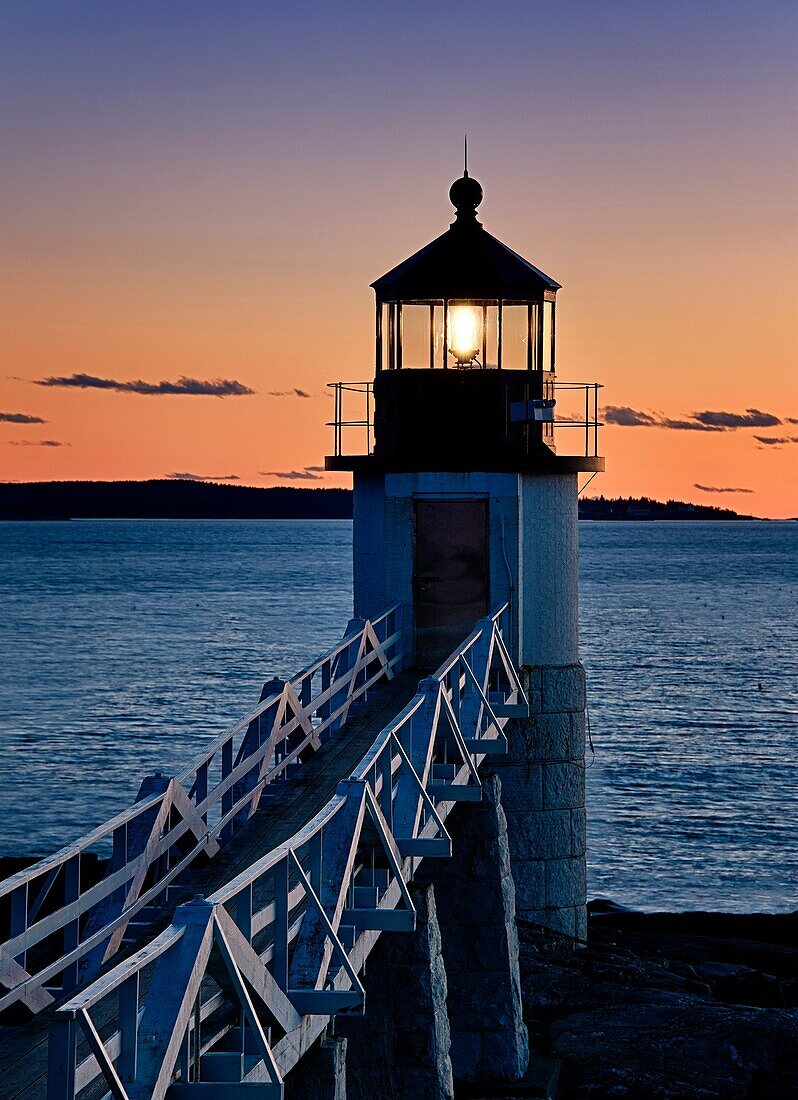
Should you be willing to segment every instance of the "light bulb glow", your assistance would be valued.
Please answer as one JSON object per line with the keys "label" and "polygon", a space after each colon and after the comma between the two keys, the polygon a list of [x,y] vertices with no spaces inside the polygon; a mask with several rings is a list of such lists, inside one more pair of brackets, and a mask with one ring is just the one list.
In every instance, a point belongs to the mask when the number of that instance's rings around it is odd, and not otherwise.
{"label": "light bulb glow", "polygon": [[481,340],[480,327],[478,311],[473,307],[462,305],[451,307],[449,314],[449,349],[459,364],[470,363],[478,354]]}

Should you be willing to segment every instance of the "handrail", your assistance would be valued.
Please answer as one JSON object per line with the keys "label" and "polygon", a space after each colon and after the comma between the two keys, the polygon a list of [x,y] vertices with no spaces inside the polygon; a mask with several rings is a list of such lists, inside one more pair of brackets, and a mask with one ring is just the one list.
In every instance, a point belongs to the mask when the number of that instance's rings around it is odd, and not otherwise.
{"label": "handrail", "polygon": [[[275,680],[266,685],[260,703],[214,739],[179,776],[153,775],[143,781],[136,804],[119,813],[64,848],[0,882],[0,897],[11,914],[0,948],[0,1013],[19,1004],[35,1014],[55,1001],[60,986],[62,995],[89,978],[120,949],[132,919],[146,922],[149,908],[162,906],[176,890],[184,891],[192,863],[201,855],[212,858],[256,810],[267,784],[283,780],[342,726],[354,701],[363,699],[379,680],[392,677],[401,667],[403,651],[400,605],[394,605],[375,619],[351,621],[342,640],[288,681]],[[113,847],[102,881],[91,883],[81,874],[83,857],[104,841]]]}
{"label": "handrail", "polygon": [[[485,758],[506,752],[505,725],[511,715],[529,710],[501,633],[506,606],[482,621],[435,674],[421,681],[416,695],[380,733],[324,807],[289,839],[270,851],[211,895],[177,907],[171,927],[73,997],[57,1011],[50,1036],[47,1100],[74,1100],[83,1088],[103,1082],[121,1100],[144,1095],[162,1100],[175,1080],[187,1085],[202,1080],[206,1057],[221,1041],[238,1054],[239,1080],[252,1071],[266,1096],[282,1097],[282,1080],[338,1011],[363,1012],[364,996],[360,973],[381,932],[413,929],[416,915],[407,887],[423,858],[452,854],[445,821],[456,802],[481,797],[477,767]],[[118,1029],[101,1041],[88,1012],[119,991]],[[212,952],[229,977],[216,985],[203,981]],[[78,1062],[78,1030],[84,1031],[89,1052]],[[262,1030],[261,1012],[276,1022],[273,1033]],[[146,1058],[136,1058],[139,1036],[146,1036]],[[245,1023],[230,1032],[237,1017]]]}

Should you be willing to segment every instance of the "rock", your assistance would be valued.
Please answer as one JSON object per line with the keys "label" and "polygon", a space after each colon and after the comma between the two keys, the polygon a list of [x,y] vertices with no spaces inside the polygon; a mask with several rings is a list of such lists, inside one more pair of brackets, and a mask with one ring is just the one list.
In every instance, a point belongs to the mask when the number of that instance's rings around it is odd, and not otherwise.
{"label": "rock", "polygon": [[596,898],[588,903],[588,909],[592,921],[601,916],[615,916],[622,913],[632,913],[637,911],[606,898]]}
{"label": "rock", "polygon": [[628,1097],[637,1100],[696,1100],[744,1097],[748,1100],[798,1100],[798,949],[794,945],[795,916],[701,914],[647,914],[626,909],[604,899],[592,904],[587,947],[519,920],[520,960],[526,1019],[534,1050],[563,1059],[563,1074],[558,1095],[564,1100],[588,1097]]}
{"label": "rock", "polygon": [[561,1018],[550,1026],[551,1053],[563,1058],[561,1096],[573,1099],[595,1097],[629,1097],[635,1100],[719,1100],[727,1098],[778,1097],[782,1100],[798,1096],[798,1012],[735,1008],[707,1003],[681,1004],[638,1004],[602,1008]]}

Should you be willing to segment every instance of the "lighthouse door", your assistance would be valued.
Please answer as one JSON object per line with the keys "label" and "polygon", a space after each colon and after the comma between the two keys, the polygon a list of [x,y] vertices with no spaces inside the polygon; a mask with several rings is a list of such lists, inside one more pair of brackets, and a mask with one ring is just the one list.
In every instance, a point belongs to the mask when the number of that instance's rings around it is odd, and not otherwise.
{"label": "lighthouse door", "polygon": [[488,613],[488,513],[486,500],[420,500],[415,501],[415,540],[414,585],[416,641],[416,662],[419,668],[434,669],[469,635],[478,620]]}

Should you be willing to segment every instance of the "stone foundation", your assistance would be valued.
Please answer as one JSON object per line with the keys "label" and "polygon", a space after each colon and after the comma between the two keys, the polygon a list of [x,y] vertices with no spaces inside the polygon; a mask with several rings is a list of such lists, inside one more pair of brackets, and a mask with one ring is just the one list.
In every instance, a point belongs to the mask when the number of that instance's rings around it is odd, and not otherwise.
{"label": "stone foundation", "polygon": [[493,768],[501,780],[502,802],[506,817],[518,916],[578,939],[586,939],[585,701],[585,671],[580,663],[563,666],[523,667],[520,674],[530,702],[530,718],[510,720],[506,729],[509,747],[507,756],[496,761]]}
{"label": "stone foundation", "polygon": [[450,1033],[446,1002],[447,987],[433,887],[412,885],[410,890],[417,913],[416,931],[382,935],[369,960],[365,977],[366,1013],[364,1017],[338,1018],[335,1031],[347,1038],[347,1100],[373,1100],[384,1097],[411,1097],[415,1100],[452,1100],[454,1094],[450,1049]]}
{"label": "stone foundation", "polygon": [[448,990],[447,1002],[451,1034],[451,1062],[456,1081],[512,1081],[522,1078],[526,1070],[529,1056],[527,1034],[522,1015],[518,938],[515,920],[515,892],[511,870],[506,821],[501,802],[501,783],[496,775],[484,778],[482,802],[458,806],[446,821],[454,846],[451,860],[428,861],[422,865],[422,879],[434,882]]}
{"label": "stone foundation", "polygon": [[346,1073],[346,1057],[347,1041],[343,1038],[332,1036],[324,1036],[310,1049],[286,1078],[284,1092],[285,1100],[347,1100]]}

